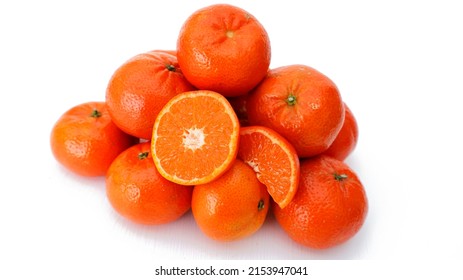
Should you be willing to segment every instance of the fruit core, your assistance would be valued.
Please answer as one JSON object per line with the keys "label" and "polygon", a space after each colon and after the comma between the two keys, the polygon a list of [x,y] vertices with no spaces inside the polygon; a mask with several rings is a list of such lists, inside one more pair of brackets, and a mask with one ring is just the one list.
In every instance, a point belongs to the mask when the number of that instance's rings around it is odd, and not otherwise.
{"label": "fruit core", "polygon": [[204,128],[200,128],[192,127],[194,128],[187,129],[183,134],[183,143],[184,147],[190,149],[194,151],[201,148],[205,143],[205,135],[203,129]]}

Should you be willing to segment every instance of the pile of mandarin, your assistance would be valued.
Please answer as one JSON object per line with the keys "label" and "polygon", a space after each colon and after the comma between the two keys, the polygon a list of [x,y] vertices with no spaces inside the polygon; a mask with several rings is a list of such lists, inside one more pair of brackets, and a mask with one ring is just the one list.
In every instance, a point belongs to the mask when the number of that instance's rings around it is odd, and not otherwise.
{"label": "pile of mandarin", "polygon": [[315,69],[305,65],[288,65],[270,69],[271,49],[268,34],[260,22],[248,12],[235,6],[219,4],[196,10],[185,21],[179,33],[176,50],[155,50],[136,55],[125,62],[116,70],[109,81],[104,102],[89,102],[72,107],[58,119],[51,132],[51,149],[57,161],[69,170],[83,176],[105,176],[107,198],[114,210],[125,218],[135,223],[154,225],[169,223],[178,219],[190,210],[198,228],[207,236],[218,241],[232,241],[248,237],[260,229],[269,213],[274,215],[279,225],[294,241],[312,248],[327,248],[343,243],[355,235],[364,223],[368,209],[366,193],[357,175],[344,161],[356,146],[358,135],[357,123],[332,80]]}

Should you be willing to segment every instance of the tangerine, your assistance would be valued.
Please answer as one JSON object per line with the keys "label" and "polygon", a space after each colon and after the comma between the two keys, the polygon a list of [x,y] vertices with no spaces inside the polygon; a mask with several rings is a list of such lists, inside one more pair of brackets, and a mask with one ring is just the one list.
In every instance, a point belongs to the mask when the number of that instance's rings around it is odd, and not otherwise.
{"label": "tangerine", "polygon": [[104,102],[87,102],[75,106],[67,111],[57,120],[52,129],[50,139],[51,150],[56,160],[70,171],[83,176],[104,176],[112,161],[123,151],[135,143],[137,139],[125,133],[116,126],[112,121]]}
{"label": "tangerine", "polygon": [[134,56],[123,64],[115,71],[110,80],[106,92],[106,100],[109,112],[115,124],[128,134],[147,140],[151,139],[153,126],[156,116],[165,104],[173,97],[179,93],[192,90],[195,88],[185,79],[179,66],[175,55],[175,51],[169,51],[155,50]]}
{"label": "tangerine", "polygon": [[155,121],[152,139],[152,152],[156,167],[163,177],[175,183],[187,185],[195,185],[210,182],[224,173],[232,164],[236,157],[238,149],[240,123],[232,107],[225,97],[213,91],[198,90],[179,94],[173,98],[162,108]]}
{"label": "tangerine", "polygon": [[301,177],[297,192],[292,201],[283,209],[275,205],[273,211],[276,219],[286,233],[295,241],[305,246],[321,249],[336,246],[352,238],[360,229],[364,223],[368,210],[368,203],[366,194],[362,184],[353,170],[343,162],[325,155],[315,157],[303,160],[300,167]]}
{"label": "tangerine", "polygon": [[114,210],[124,217],[132,222],[149,225],[155,225],[168,223],[177,220],[187,212],[191,207],[192,187],[179,185],[171,182],[162,177],[155,168],[150,149],[150,142],[145,142],[133,146],[121,153],[112,163],[107,173],[106,180],[106,193],[109,201]]}
{"label": "tangerine", "polygon": [[311,67],[303,65],[289,65],[270,70],[266,77],[249,95],[247,101],[247,109],[249,124],[269,127],[287,139],[294,147],[300,157],[310,157],[321,153],[328,149],[341,129],[344,119],[344,108],[341,96],[335,84],[326,76]]}
{"label": "tangerine", "polygon": [[197,10],[187,18],[180,31],[177,42],[177,52],[179,64],[186,78],[199,89],[216,91],[228,97],[246,94],[253,88],[265,77],[270,63],[271,55],[270,41],[267,32],[258,20],[245,10],[228,4],[216,4]]}
{"label": "tangerine", "polygon": [[274,131],[268,128],[260,126],[250,126],[241,128],[240,133],[240,140],[238,153],[238,157],[250,166],[256,172],[258,180],[266,186],[269,193],[275,202],[283,209],[292,199],[296,193],[299,181],[300,171],[300,165],[297,153],[293,146],[284,138]]}
{"label": "tangerine", "polygon": [[331,146],[323,153],[340,160],[344,160],[352,153],[356,146],[358,141],[358,127],[357,122],[352,112],[348,106],[344,102],[345,113],[345,117],[343,125],[340,131]]}
{"label": "tangerine", "polygon": [[269,207],[269,195],[264,185],[258,180],[254,171],[245,163],[237,158],[229,170],[219,178],[209,183],[195,186],[193,191],[192,202],[192,211],[194,219],[201,230],[205,235],[213,239],[221,241],[230,241],[242,239],[253,234],[261,227],[265,220]]}

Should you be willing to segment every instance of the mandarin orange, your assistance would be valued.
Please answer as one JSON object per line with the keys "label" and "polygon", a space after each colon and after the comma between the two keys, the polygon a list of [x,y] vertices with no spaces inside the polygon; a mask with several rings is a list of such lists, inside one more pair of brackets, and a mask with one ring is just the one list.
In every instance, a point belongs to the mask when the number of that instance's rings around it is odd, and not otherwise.
{"label": "mandarin orange", "polygon": [[77,174],[84,176],[104,176],[112,161],[123,151],[135,143],[137,139],[125,133],[121,130],[112,122],[105,103],[103,102],[87,102],[75,106],[64,113],[56,122],[51,131],[50,142],[52,152],[57,161],[69,170]]}
{"label": "mandarin orange", "polygon": [[192,90],[195,88],[185,79],[179,66],[175,55],[175,51],[166,51],[156,50],[134,56],[123,64],[115,71],[110,80],[106,92],[106,100],[110,114],[115,124],[119,126],[122,130],[131,135],[148,140],[151,139],[153,126],[156,116],[165,104],[173,97],[179,93]]}
{"label": "mandarin orange", "polygon": [[341,96],[336,86],[327,76],[308,66],[302,65],[289,65],[270,70],[266,77],[250,94],[247,100],[247,112],[250,125],[259,125],[269,127],[287,139],[295,148],[300,157],[310,157],[321,153],[328,149],[341,129],[344,119],[344,108]]}
{"label": "mandarin orange", "polygon": [[345,112],[345,117],[343,125],[340,131],[334,141],[331,145],[323,154],[331,156],[340,160],[344,160],[352,153],[356,146],[358,141],[358,127],[357,122],[352,112],[348,106],[344,102]]}
{"label": "mandarin orange", "polygon": [[216,91],[228,97],[246,94],[264,78],[270,64],[271,55],[270,42],[267,32],[257,19],[245,10],[228,4],[215,4],[196,11],[183,23],[177,42],[177,52],[179,64],[186,78],[199,89]]}
{"label": "mandarin orange", "polygon": [[107,197],[113,209],[125,218],[136,223],[151,225],[165,224],[176,220],[185,214],[191,208],[191,200],[193,187],[179,185],[171,182],[163,178],[156,169],[153,161],[149,142],[144,142],[131,147],[120,154],[113,162],[110,167],[106,176],[106,191]]}
{"label": "mandarin orange", "polygon": [[241,128],[240,133],[240,139],[238,157],[254,169],[257,175],[258,180],[266,186],[269,193],[275,202],[282,208],[286,207],[294,197],[298,187],[300,172],[300,165],[298,156],[293,146],[284,138],[274,131],[268,128],[260,126],[250,126]]}
{"label": "mandarin orange", "polygon": [[191,185],[203,184],[212,181],[221,175],[231,166],[237,155],[240,123],[232,107],[225,97],[214,91],[198,90],[179,94],[173,98],[162,108],[155,121],[152,139],[152,151],[155,164],[159,172],[167,179],[178,184]]}
{"label": "mandarin orange", "polygon": [[245,163],[237,158],[229,170],[219,178],[209,183],[198,185],[194,187],[192,201],[192,213],[197,224],[203,233],[210,238],[220,241],[230,241],[242,239],[255,233],[264,223],[269,207],[269,195],[264,185],[258,180],[254,171]]}
{"label": "mandarin orange", "polygon": [[320,249],[332,247],[345,242],[353,237],[361,228],[365,221],[368,210],[368,202],[364,188],[358,177],[350,167],[341,161],[323,155],[303,160],[301,164],[301,177],[297,192],[292,201],[283,209],[275,205],[272,209],[277,220],[283,229],[294,241],[308,247]]}

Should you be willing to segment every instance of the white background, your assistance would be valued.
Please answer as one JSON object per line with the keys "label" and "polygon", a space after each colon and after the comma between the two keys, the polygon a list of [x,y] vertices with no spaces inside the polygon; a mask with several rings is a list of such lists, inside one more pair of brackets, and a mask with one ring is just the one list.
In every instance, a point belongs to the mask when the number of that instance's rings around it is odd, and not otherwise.
{"label": "white background", "polygon": [[54,122],[70,107],[88,101],[103,101],[108,80],[117,67],[132,56],[153,49],[175,49],[178,32],[184,20],[194,11],[215,1],[2,1],[0,5],[0,164],[0,267],[0,275],[10,275],[8,279],[57,277],[91,279],[95,276],[129,276],[137,273],[142,279],[154,279],[153,270],[161,261],[210,259],[227,260],[267,259],[372,260],[381,262],[414,260],[443,262],[462,259],[463,243],[462,95],[463,91],[463,10],[457,1],[286,1],[225,1],[245,9],[256,17],[266,28],[272,44],[272,68],[290,64],[307,64],[326,74],[337,84],[344,100],[356,116],[361,133],[356,150],[346,161],[360,176],[368,195],[370,207],[365,225],[353,239],[341,246],[321,251],[304,248],[291,241],[271,217],[253,237],[233,243],[218,243],[207,238],[198,230],[190,212],[175,223],[153,227],[135,225],[119,217],[111,208],[106,198],[103,178],[89,179],[76,176],[61,167],[52,156],[49,145],[49,135]]}

